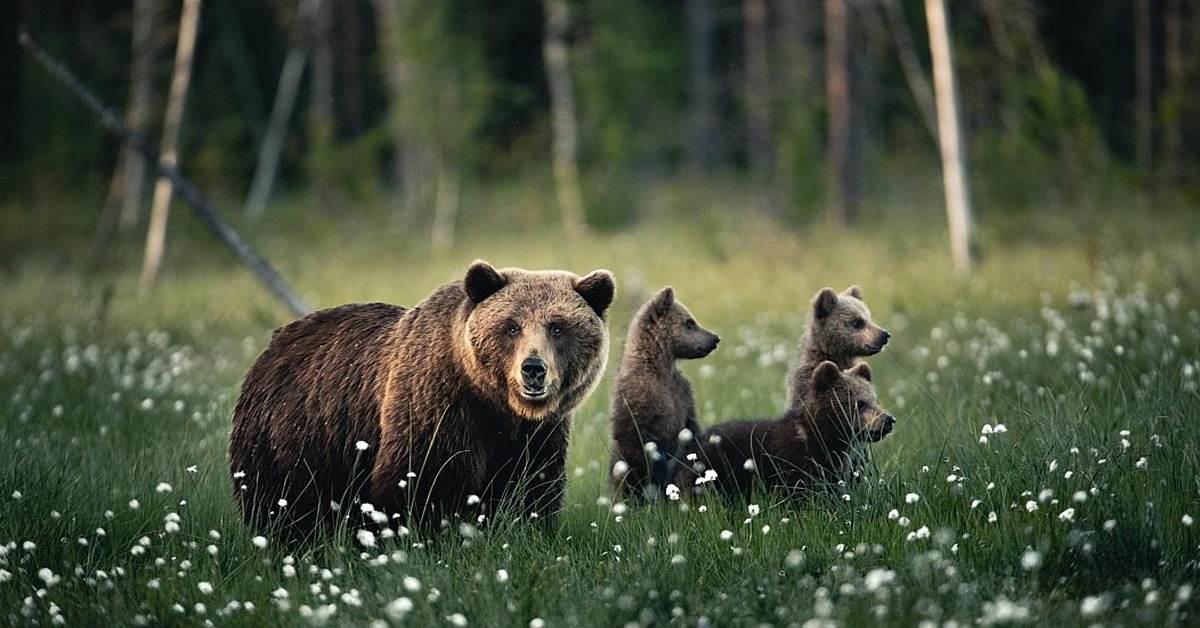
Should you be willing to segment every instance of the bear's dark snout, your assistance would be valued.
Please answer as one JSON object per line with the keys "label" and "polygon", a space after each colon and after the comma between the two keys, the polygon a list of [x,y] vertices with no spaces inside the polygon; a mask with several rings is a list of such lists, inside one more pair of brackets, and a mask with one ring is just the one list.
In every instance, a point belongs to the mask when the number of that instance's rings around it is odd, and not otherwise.
{"label": "bear's dark snout", "polygon": [[535,357],[531,357],[524,360],[521,367],[521,372],[524,384],[526,388],[532,391],[540,391],[545,388],[545,383],[546,375],[548,370],[546,362],[540,358]]}

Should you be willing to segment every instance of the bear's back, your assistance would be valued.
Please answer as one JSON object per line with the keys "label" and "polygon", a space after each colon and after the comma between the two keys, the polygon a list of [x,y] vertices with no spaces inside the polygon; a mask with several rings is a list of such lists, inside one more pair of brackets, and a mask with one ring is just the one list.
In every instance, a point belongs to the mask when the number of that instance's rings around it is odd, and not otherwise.
{"label": "bear's back", "polygon": [[[371,468],[379,434],[378,394],[385,374],[381,366],[388,338],[407,311],[402,307],[380,303],[345,305],[315,312],[275,331],[269,344],[247,373],[234,411],[230,455],[235,494],[240,501],[246,522],[262,524],[282,514],[284,520],[297,523],[319,517],[318,511],[327,507],[325,496],[355,497]],[[360,441],[369,445],[364,451],[357,448]]]}

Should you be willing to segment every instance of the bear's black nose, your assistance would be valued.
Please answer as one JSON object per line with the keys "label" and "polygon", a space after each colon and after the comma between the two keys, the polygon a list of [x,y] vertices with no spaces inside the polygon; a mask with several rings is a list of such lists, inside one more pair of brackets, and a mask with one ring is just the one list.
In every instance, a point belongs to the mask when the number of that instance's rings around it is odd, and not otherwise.
{"label": "bear's black nose", "polygon": [[542,359],[535,357],[531,357],[524,360],[521,367],[521,371],[525,386],[529,388],[539,389],[544,387],[547,370],[547,365]]}

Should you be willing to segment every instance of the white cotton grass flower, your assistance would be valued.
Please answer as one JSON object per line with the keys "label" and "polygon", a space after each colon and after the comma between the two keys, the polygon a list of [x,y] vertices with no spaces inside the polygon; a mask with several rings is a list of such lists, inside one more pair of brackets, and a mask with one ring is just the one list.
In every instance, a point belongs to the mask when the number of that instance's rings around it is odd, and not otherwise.
{"label": "white cotton grass flower", "polygon": [[913,504],[917,503],[920,499],[920,495],[914,492],[915,493],[908,493],[905,497],[905,502],[908,504]]}
{"label": "white cotton grass flower", "polygon": [[252,538],[251,541],[254,546],[259,549],[265,549],[268,544],[268,540],[263,536],[259,535]]}
{"label": "white cotton grass flower", "polygon": [[623,460],[618,460],[612,465],[611,474],[614,478],[622,478],[628,474],[630,468],[628,463]]}
{"label": "white cotton grass flower", "polygon": [[720,532],[720,539],[724,541],[728,541],[734,538],[734,534],[731,530],[725,529]]}
{"label": "white cotton grass flower", "polygon": [[1189,527],[1193,525],[1194,521],[1193,517],[1189,514],[1184,514],[1181,518],[1181,523],[1185,526]]}
{"label": "white cotton grass flower", "polygon": [[365,441],[361,440],[357,440],[355,444],[356,450],[361,451],[365,451],[369,448],[369,444]]}
{"label": "white cotton grass flower", "polygon": [[1002,595],[992,601],[985,601],[982,606],[983,613],[978,622],[983,626],[1027,623],[1030,619],[1030,609],[1026,606],[1011,601]]}
{"label": "white cotton grass flower", "polygon": [[203,594],[207,595],[211,595],[214,591],[214,587],[210,582],[203,581],[198,584],[198,590]]}
{"label": "white cotton grass flower", "polygon": [[405,590],[411,593],[415,593],[421,590],[422,584],[418,579],[412,576],[405,576],[402,581],[402,584]]}
{"label": "white cotton grass flower", "polygon": [[451,615],[446,617],[447,621],[452,625],[458,627],[462,627],[468,625],[468,621],[466,617],[461,613],[455,613]]}
{"label": "white cotton grass flower", "polygon": [[356,533],[356,539],[359,545],[365,548],[373,548],[376,544],[376,536],[372,531],[365,529],[359,529]]}
{"label": "white cotton grass flower", "polygon": [[1067,508],[1058,515],[1060,521],[1068,522],[1072,522],[1074,518],[1075,512],[1075,508]]}
{"label": "white cotton grass flower", "polygon": [[386,605],[385,610],[388,617],[396,621],[401,621],[405,618],[407,614],[413,610],[414,604],[410,598],[406,597],[400,597],[393,600]]}
{"label": "white cotton grass flower", "polygon": [[173,491],[173,487],[169,483],[165,482],[161,482],[155,488],[156,492],[161,494],[165,494],[169,493]]}
{"label": "white cotton grass flower", "polygon": [[1103,613],[1109,607],[1109,600],[1107,596],[1103,595],[1098,595],[1094,596],[1088,596],[1083,599],[1080,604],[1080,615],[1084,617],[1092,617]]}
{"label": "white cotton grass flower", "polygon": [[1030,549],[1026,549],[1022,555],[1020,561],[1021,565],[1024,570],[1029,571],[1036,569],[1042,564],[1042,558],[1041,554],[1034,550]]}
{"label": "white cotton grass flower", "polygon": [[501,584],[509,582],[510,576],[506,569],[499,569],[496,573],[496,581]]}
{"label": "white cotton grass flower", "polygon": [[896,573],[886,568],[875,568],[870,571],[864,576],[863,585],[867,592],[874,593],[893,583],[896,579]]}

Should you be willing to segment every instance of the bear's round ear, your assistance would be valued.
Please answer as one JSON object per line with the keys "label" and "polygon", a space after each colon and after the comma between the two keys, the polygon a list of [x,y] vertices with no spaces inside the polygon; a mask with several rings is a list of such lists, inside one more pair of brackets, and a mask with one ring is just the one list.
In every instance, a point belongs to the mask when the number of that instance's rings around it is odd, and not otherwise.
{"label": "bear's round ear", "polygon": [[675,303],[675,293],[672,286],[666,286],[653,297],[653,311],[656,317],[661,318],[669,314]]}
{"label": "bear's round ear", "polygon": [[863,300],[863,294],[860,286],[856,285],[851,285],[843,294],[854,298],[859,300]]}
{"label": "bear's round ear", "polygon": [[477,260],[470,265],[464,280],[464,288],[473,303],[478,304],[494,294],[506,285],[507,281],[494,267],[482,260]]}
{"label": "bear's round ear", "polygon": [[605,314],[615,297],[615,281],[613,275],[608,270],[596,270],[577,280],[574,287],[591,308],[601,319],[605,319]]}
{"label": "bear's round ear", "polygon": [[872,380],[872,373],[869,365],[865,362],[859,362],[850,369],[848,370],[848,374],[852,376],[859,377],[869,382]]}
{"label": "bear's round ear", "polygon": [[842,377],[842,373],[837,364],[831,361],[823,361],[814,371],[812,377],[815,390],[821,391],[831,389]]}
{"label": "bear's round ear", "polygon": [[833,289],[826,287],[821,290],[816,296],[813,301],[813,310],[815,318],[819,320],[827,317],[835,310],[838,300],[838,295]]}

